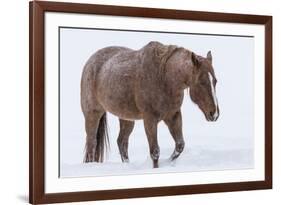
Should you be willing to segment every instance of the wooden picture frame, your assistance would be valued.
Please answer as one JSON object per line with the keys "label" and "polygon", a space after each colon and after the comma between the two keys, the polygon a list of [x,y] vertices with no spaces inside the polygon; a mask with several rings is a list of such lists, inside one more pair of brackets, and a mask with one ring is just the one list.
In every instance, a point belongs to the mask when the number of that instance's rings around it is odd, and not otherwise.
{"label": "wooden picture frame", "polygon": [[[38,1],[34,1],[29,3],[29,18],[30,24],[29,43],[30,49],[29,60],[30,64],[29,83],[30,98],[29,111],[30,134],[29,145],[29,201],[33,204],[97,200],[145,197],[190,194],[221,192],[265,189],[272,189],[272,17],[268,16],[237,14],[206,12],[175,10],[148,8],[126,7],[85,4],[53,2]],[[45,146],[44,142],[45,132],[45,102],[46,98],[45,93],[45,59],[44,55],[45,51],[44,37],[45,27],[44,18],[46,12],[60,12],[80,14],[90,14],[135,17],[165,19],[202,21],[209,22],[220,22],[231,23],[254,24],[263,25],[265,28],[265,48],[264,52],[265,60],[264,68],[265,84],[265,108],[264,159],[264,180],[258,181],[251,181],[224,183],[220,183],[189,185],[169,186],[142,188],[88,191],[63,193],[45,193]]]}

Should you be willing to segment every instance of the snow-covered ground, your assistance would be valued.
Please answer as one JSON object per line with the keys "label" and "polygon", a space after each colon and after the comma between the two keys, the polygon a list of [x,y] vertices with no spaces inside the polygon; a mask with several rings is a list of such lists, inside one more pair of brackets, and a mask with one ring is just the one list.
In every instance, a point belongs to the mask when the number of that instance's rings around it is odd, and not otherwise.
{"label": "snow-covered ground", "polygon": [[[241,169],[250,169],[254,167],[254,98],[253,93],[254,85],[253,76],[254,42],[253,38],[239,37],[213,36],[177,34],[130,32],[74,29],[61,29],[60,90],[60,177],[67,177],[139,174],[149,173],[172,172],[190,172],[212,170]],[[129,142],[129,154],[130,162],[126,164],[122,163],[118,151],[116,140],[119,130],[119,124],[118,119],[108,113],[108,121],[111,149],[108,153],[107,160],[103,163],[82,164],[85,144],[84,120],[80,106],[80,80],[83,67],[89,56],[102,47],[117,45],[138,49],[152,40],[157,40],[165,44],[172,44],[182,46],[202,55],[206,55],[208,49],[212,51],[214,67],[218,81],[216,91],[220,109],[220,116],[218,122],[206,122],[202,112],[191,101],[186,91],[182,107],[183,125],[183,131],[186,143],[185,149],[181,156],[176,161],[171,163],[168,159],[174,148],[174,143],[166,126],[161,122],[158,127],[158,137],[160,148],[160,168],[152,170],[152,164],[149,156],[148,145],[142,121],[137,121]]]}
{"label": "snow-covered ground", "polygon": [[[149,156],[148,144],[144,130],[142,121],[137,121],[133,132],[130,137],[129,146],[129,153],[130,163],[122,163],[116,142],[118,134],[118,118],[108,113],[107,115],[108,119],[110,139],[110,149],[107,153],[105,162],[101,163],[82,163],[84,152],[85,136],[80,134],[85,132],[81,126],[81,132],[73,135],[65,136],[61,138],[61,148],[60,152],[61,156],[60,177],[67,177],[95,176],[114,175],[142,174],[151,173],[176,172],[186,172],[220,170],[239,169],[249,169],[254,167],[254,162],[253,141],[250,135],[242,137],[233,135],[239,133],[237,129],[228,135],[222,136],[216,135],[221,125],[220,120],[214,123],[206,122],[203,116],[198,125],[190,122],[184,117],[183,122],[187,124],[184,127],[186,146],[184,151],[176,161],[171,162],[169,158],[174,148],[174,143],[170,135],[166,126],[161,122],[158,127],[158,135],[160,151],[159,169],[152,169],[152,162]],[[199,109],[194,106],[189,106],[192,108],[199,113]],[[184,105],[191,104],[189,99]],[[67,129],[75,130],[75,127]]]}
{"label": "snow-covered ground", "polygon": [[253,168],[253,154],[252,150],[246,149],[220,150],[216,149],[210,150],[198,147],[194,147],[184,151],[180,157],[175,161],[172,162],[168,159],[171,149],[161,149],[161,156],[159,162],[159,168],[155,169],[152,169],[152,163],[148,153],[143,152],[143,148],[139,147],[134,149],[134,153],[130,152],[130,153],[135,155],[130,163],[122,163],[120,159],[111,155],[104,163],[89,163],[85,164],[81,162],[73,163],[63,163],[61,167],[61,176],[64,177],[98,176],[113,175],[144,174],[152,173],[183,172],[206,171],[238,169],[249,169]]}

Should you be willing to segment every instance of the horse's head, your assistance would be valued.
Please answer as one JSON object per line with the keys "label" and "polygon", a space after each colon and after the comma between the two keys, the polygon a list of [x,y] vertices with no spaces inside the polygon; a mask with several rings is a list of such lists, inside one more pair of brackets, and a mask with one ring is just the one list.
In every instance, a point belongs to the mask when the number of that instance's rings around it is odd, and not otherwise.
{"label": "horse's head", "polygon": [[215,76],[214,70],[212,66],[212,56],[210,51],[209,51],[206,58],[197,55],[192,52],[192,60],[194,67],[192,76],[192,80],[190,84],[190,95],[193,102],[197,104],[204,114],[208,121],[216,121],[219,116],[219,108],[217,99],[216,94],[216,86],[217,80]]}

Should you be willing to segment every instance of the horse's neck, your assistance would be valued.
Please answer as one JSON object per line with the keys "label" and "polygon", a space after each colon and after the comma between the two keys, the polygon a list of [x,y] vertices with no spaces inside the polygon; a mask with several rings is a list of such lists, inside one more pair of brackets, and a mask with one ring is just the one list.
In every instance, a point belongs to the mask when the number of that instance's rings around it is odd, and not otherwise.
{"label": "horse's neck", "polygon": [[176,90],[182,90],[188,88],[192,80],[192,68],[193,64],[192,63],[191,58],[189,58],[189,53],[183,53],[181,54],[172,56],[169,60],[166,65],[166,71],[165,78],[166,84],[172,87]]}

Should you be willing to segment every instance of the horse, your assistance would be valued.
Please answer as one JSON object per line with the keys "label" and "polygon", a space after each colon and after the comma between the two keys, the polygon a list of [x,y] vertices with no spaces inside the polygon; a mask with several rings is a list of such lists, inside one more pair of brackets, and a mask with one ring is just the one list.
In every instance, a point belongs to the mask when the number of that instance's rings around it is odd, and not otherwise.
{"label": "horse", "polygon": [[106,112],[109,112],[118,117],[120,122],[120,129],[117,142],[122,162],[129,162],[128,151],[128,139],[134,127],[134,120],[143,120],[144,127],[148,142],[150,154],[153,164],[153,168],[159,167],[158,162],[160,151],[157,138],[157,124],[162,120],[167,126],[169,131],[175,142],[175,148],[170,158],[172,161],[178,158],[184,149],[185,144],[182,129],[182,120],[181,107],[184,96],[184,90],[188,90],[192,101],[197,105],[204,114],[207,121],[216,121],[219,116],[219,108],[216,93],[216,85],[217,81],[212,64],[212,55],[210,50],[207,54],[207,57],[200,56],[185,48],[174,45],[165,45],[156,41],[151,41],[139,50],[135,50],[125,47],[111,46],[100,49],[89,58],[84,67],[81,80],[81,106],[85,121],[86,140],[84,162],[103,162],[105,153],[109,143],[107,128]]}

